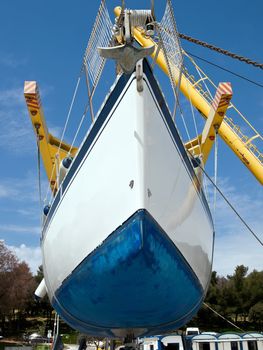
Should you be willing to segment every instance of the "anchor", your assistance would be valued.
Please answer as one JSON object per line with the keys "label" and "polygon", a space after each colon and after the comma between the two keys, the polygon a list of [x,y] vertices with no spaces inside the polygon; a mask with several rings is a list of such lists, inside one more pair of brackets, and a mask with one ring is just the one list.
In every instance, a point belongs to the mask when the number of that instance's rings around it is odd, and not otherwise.
{"label": "anchor", "polygon": [[154,35],[153,26],[154,19],[153,8],[151,11],[139,10],[129,10],[122,8],[121,14],[113,28],[113,32],[116,39],[116,41],[124,43],[116,46],[110,47],[99,47],[98,49],[100,56],[108,59],[112,59],[116,60],[125,74],[130,74],[135,68],[137,62],[142,59],[149,55],[153,54],[156,46],[142,47],[135,47],[133,44],[134,39],[132,35],[132,27],[138,26],[145,27],[147,35]]}
{"label": "anchor", "polygon": [[100,55],[105,58],[111,59],[115,59],[122,69],[125,74],[131,74],[134,69],[137,62],[141,59],[147,56],[152,54],[154,51],[154,46],[152,46],[144,48],[137,48],[135,47],[131,44],[124,44],[119,46],[103,48],[98,48]]}

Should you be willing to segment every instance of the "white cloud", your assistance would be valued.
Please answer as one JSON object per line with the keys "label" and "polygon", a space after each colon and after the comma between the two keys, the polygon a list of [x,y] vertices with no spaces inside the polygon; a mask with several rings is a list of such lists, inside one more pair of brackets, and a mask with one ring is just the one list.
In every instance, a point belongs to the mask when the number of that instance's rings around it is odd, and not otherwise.
{"label": "white cloud", "polygon": [[60,138],[62,134],[63,128],[61,127],[56,126],[52,127],[52,126],[49,128],[49,132],[54,136],[58,138]]}
{"label": "white cloud", "polygon": [[[0,147],[6,151],[16,154],[24,154],[29,153],[33,155],[36,151],[37,148],[36,143],[36,139],[32,125],[29,118],[23,91],[23,85],[19,84],[22,86],[17,86],[0,90]],[[56,126],[50,129],[55,136],[60,136],[63,128]],[[44,96],[54,89],[51,87],[47,87],[43,89],[42,94]]]}
{"label": "white cloud", "polygon": [[32,216],[32,212],[35,215],[37,211],[35,208],[33,209],[20,209],[16,210],[17,213],[24,216]]}
{"label": "white cloud", "polygon": [[17,154],[36,153],[36,140],[32,126],[29,118],[23,91],[23,84],[19,83],[20,85],[0,90],[0,147],[6,151]]}
{"label": "white cloud", "polygon": [[25,109],[21,104],[20,109],[17,105],[17,108],[10,109],[4,106],[0,111],[0,147],[6,151],[11,152],[17,154],[25,154],[29,152],[33,154],[36,152],[36,144],[31,124],[29,119],[26,115]]}
{"label": "white cloud", "polygon": [[19,87],[16,87],[3,90],[0,91],[0,104],[1,108],[6,107],[10,108],[10,105],[13,109],[14,107],[15,106],[20,106],[25,105],[25,102],[23,94],[23,86]]}
{"label": "white cloud", "polygon": [[217,271],[219,275],[222,275],[233,274],[235,267],[242,264],[249,267],[249,273],[254,269],[263,270],[263,252],[262,248],[259,244],[249,233],[244,230],[240,229],[241,230],[237,233],[233,231],[230,235],[216,236],[215,245],[214,257],[213,270]]}
{"label": "white cloud", "polygon": [[36,274],[38,268],[42,263],[41,251],[40,247],[27,246],[24,244],[19,245],[21,246],[7,246],[10,250],[14,252],[17,257],[20,261],[24,261],[29,265],[30,269],[33,274]]}
{"label": "white cloud", "polygon": [[17,195],[17,191],[11,187],[5,185],[1,185],[0,183],[0,198],[10,198],[8,197]]}
{"label": "white cloud", "polygon": [[8,197],[8,199],[13,201],[20,202],[38,202],[39,200],[37,184],[37,172],[33,173],[30,173],[23,177],[16,177],[5,179],[1,179],[0,192],[0,199]]}

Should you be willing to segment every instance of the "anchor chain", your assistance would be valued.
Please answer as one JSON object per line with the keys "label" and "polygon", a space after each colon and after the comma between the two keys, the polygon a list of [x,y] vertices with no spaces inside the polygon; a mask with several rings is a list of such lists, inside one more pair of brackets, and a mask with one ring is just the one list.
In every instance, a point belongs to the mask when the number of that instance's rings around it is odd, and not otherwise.
{"label": "anchor chain", "polygon": [[263,69],[263,64],[252,60],[243,56],[238,55],[227,50],[220,48],[208,43],[194,38],[189,36],[182,33],[179,33],[180,38],[184,39],[188,41],[196,44],[210,49],[217,52],[228,56],[238,60],[254,66],[258,68]]}

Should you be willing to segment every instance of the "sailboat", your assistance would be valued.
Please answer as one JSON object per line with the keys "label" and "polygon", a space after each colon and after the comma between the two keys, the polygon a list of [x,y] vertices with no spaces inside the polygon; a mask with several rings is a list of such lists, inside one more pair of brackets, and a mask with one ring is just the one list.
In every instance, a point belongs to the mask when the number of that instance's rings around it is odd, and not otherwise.
{"label": "sailboat", "polygon": [[[210,103],[205,100],[200,103],[201,112],[207,116],[207,121],[202,135],[186,144],[182,140],[171,112],[149,61],[150,56],[168,72],[176,99],[179,85],[188,93],[194,88],[191,84],[185,87],[186,78],[182,71],[182,54],[173,14],[171,2],[167,1],[166,13],[167,25],[162,28],[155,20],[153,8],[149,10],[127,10],[124,6],[115,8],[116,24],[111,26],[106,6],[103,0],[84,56],[83,73],[95,86],[100,77],[105,59],[114,59],[118,68],[118,75],[96,116],[92,115],[92,125],[79,148],[71,146],[49,134],[44,119],[37,82],[25,82],[25,98],[53,195],[52,202],[45,206],[41,242],[43,261],[44,279],[35,294],[43,296],[47,292],[52,306],[69,325],[83,333],[106,337],[136,337],[163,333],[181,327],[194,316],[202,304],[210,281],[213,255],[214,233],[213,221],[204,191],[202,177],[202,166],[207,159],[217,133],[224,125],[224,117],[232,96],[231,83],[220,83],[214,98]],[[164,44],[163,35],[168,36],[174,50],[172,54]],[[204,97],[195,93],[192,99],[194,104]],[[159,44],[154,44],[153,32],[159,33]],[[104,23],[105,32],[97,23]]]}

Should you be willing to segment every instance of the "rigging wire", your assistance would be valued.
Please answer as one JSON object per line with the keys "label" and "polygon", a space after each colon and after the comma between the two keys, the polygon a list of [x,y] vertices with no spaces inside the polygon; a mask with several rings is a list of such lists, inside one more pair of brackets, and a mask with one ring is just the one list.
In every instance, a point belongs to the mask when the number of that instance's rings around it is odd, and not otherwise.
{"label": "rigging wire", "polygon": [[242,332],[245,333],[245,331],[243,329],[236,325],[232,322],[227,319],[222,315],[215,310],[210,306],[207,303],[203,302],[203,306],[204,305],[210,310],[218,316],[220,317],[230,324],[234,327],[238,329]]}
{"label": "rigging wire", "polygon": [[[92,90],[89,93],[89,98],[91,99],[94,93],[99,79],[103,70],[105,63],[105,59],[101,58],[96,49],[99,45],[103,47],[108,45],[111,41],[112,37],[112,25],[108,11],[106,5],[105,6],[106,1],[102,0],[99,9],[98,14],[96,18],[88,44],[85,51],[83,61],[83,65],[77,81],[77,82],[68,112],[59,145],[56,155],[56,160],[54,163],[49,181],[50,183],[54,175],[56,165],[59,161],[61,147],[68,124],[76,97],[81,79],[83,71],[83,67],[87,65],[91,68],[88,72],[91,74],[90,78],[93,84]],[[50,188],[48,186],[45,198],[46,202]],[[53,190],[50,194],[49,203],[52,199],[52,195],[56,192]],[[84,118],[82,115],[81,124]],[[77,132],[78,134],[79,130],[78,128]],[[57,169],[58,172],[59,163]],[[56,188],[54,185],[54,189]]]}
{"label": "rigging wire", "polygon": [[253,84],[259,87],[262,87],[263,89],[263,85],[250,79],[232,71],[221,66],[203,58],[192,53],[188,51],[185,51],[187,54],[205,62],[216,67],[229,73],[240,78]]}
{"label": "rigging wire", "polygon": [[71,113],[75,100],[78,89],[80,82],[81,78],[81,74],[78,78],[76,86],[74,92],[71,102],[69,110],[67,116],[66,120],[62,134],[59,145],[57,153],[58,155],[62,144],[65,132],[66,131],[69,120]]}
{"label": "rigging wire", "polygon": [[[246,333],[246,331],[235,324],[222,315],[218,312],[205,302],[203,302],[204,307],[205,306],[211,311],[221,318],[234,327],[239,330],[243,333]],[[251,333],[247,333],[253,338],[257,339],[259,338]]]}
{"label": "rigging wire", "polygon": [[[213,100],[213,96],[205,80],[208,79],[208,81],[209,81],[208,77],[204,75],[202,76],[201,72],[203,73],[200,68],[196,65],[194,65],[195,69],[196,70],[199,77],[203,84],[204,84],[205,88],[209,95],[210,102]],[[190,56],[186,56],[189,58],[190,58]],[[192,63],[194,62],[192,61],[191,61]]]}
{"label": "rigging wire", "polygon": [[42,198],[41,181],[41,159],[39,139],[39,130],[40,126],[38,123],[36,126],[35,124],[37,136],[37,161],[38,185],[39,200],[40,218],[40,224],[42,224]]}
{"label": "rigging wire", "polygon": [[[196,137],[198,141],[199,152],[201,153],[201,147],[198,130],[195,115],[195,110],[193,107],[191,94],[189,88],[189,83],[187,80],[187,91],[189,98],[190,105],[192,117],[194,125],[195,133],[196,133]],[[208,203],[210,202],[209,197],[207,186],[206,178],[204,178],[205,181],[203,182],[204,186],[205,193]],[[193,145],[190,139],[192,147]]]}
{"label": "rigging wire", "polygon": [[[218,133],[216,130],[215,137],[215,141],[214,158],[214,181],[216,186],[217,186],[217,180],[218,162]],[[215,186],[214,188],[214,199],[213,208],[214,224],[215,226],[216,211],[216,207],[217,193],[216,188]]]}
{"label": "rigging wire", "polygon": [[[234,207],[224,194],[211,178],[205,170],[200,164],[199,166],[200,168],[207,178],[209,180],[219,193],[229,206],[234,212],[240,220],[248,230],[260,244],[262,246],[263,246],[263,242],[258,236],[246,222]],[[188,154],[189,152],[191,158],[193,158],[192,154],[188,151]]]}
{"label": "rigging wire", "polygon": [[190,105],[192,117],[194,125],[195,133],[196,133],[196,137],[198,141],[198,146],[201,153],[201,146],[200,141],[198,135],[199,137],[195,115],[195,111],[193,107],[192,99],[191,94],[189,88],[189,83],[187,80],[187,91],[189,98]]}
{"label": "rigging wire", "polygon": [[263,69],[263,64],[252,60],[246,57],[238,55],[229,51],[215,46],[208,43],[189,36],[182,33],[179,33],[179,37],[186,40],[196,44],[212,50],[230,57],[241,61],[254,66],[255,67],[262,69]]}
{"label": "rigging wire", "polygon": [[[195,67],[198,72],[198,73],[201,78],[200,71],[204,77],[205,76],[211,85],[212,85],[216,90],[217,86],[204,72],[196,63],[193,58],[184,51],[184,53],[189,59]],[[254,132],[261,140],[263,140],[262,136],[260,134],[253,126],[245,117],[237,108],[233,103],[230,103],[231,108],[233,108],[244,121]],[[210,92],[210,96],[212,100],[212,96]],[[208,92],[210,91],[207,88]],[[211,103],[211,102],[212,101],[208,102]]]}
{"label": "rigging wire", "polygon": [[87,114],[89,107],[90,106],[86,105],[85,109],[82,115],[82,117],[80,121],[79,125],[75,134],[74,137],[73,142],[72,140],[70,148],[68,152],[68,156],[70,156],[71,152],[77,137],[82,125],[85,118]]}
{"label": "rigging wire", "polygon": [[[72,110],[75,100],[76,96],[79,86],[81,78],[81,73],[80,75],[77,80],[77,81],[73,95],[70,105],[66,120],[60,141],[58,149],[56,155],[56,160],[57,160],[59,156],[59,151],[60,151],[63,140],[67,127],[71,114]],[[52,179],[56,166],[56,161],[55,161],[53,165],[51,174],[49,180],[49,184],[51,183]],[[47,201],[48,193],[50,189],[50,186],[48,186],[44,200],[45,203]],[[48,202],[51,202],[52,198],[53,191],[51,191],[50,198]]]}

